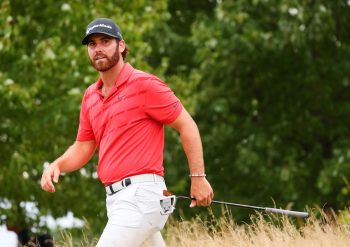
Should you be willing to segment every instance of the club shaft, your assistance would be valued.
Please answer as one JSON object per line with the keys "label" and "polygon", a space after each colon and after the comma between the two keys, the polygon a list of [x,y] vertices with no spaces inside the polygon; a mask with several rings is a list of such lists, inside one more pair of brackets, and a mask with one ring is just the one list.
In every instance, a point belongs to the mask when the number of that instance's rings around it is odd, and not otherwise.
{"label": "club shaft", "polygon": [[[242,204],[235,203],[229,202],[219,201],[213,200],[212,203],[218,204],[222,204],[224,205],[237,207],[246,208],[263,211],[270,213],[273,213],[286,215],[296,217],[306,218],[310,215],[306,212],[303,212],[287,210],[274,208],[264,207],[255,206]],[[185,196],[177,196],[177,198],[182,198],[186,199],[195,200],[195,199]]]}
{"label": "club shaft", "polygon": [[265,208],[265,211],[268,212],[280,214],[282,214],[295,217],[308,218],[309,216],[310,215],[306,212],[303,212],[287,210],[282,209],[270,208]]}

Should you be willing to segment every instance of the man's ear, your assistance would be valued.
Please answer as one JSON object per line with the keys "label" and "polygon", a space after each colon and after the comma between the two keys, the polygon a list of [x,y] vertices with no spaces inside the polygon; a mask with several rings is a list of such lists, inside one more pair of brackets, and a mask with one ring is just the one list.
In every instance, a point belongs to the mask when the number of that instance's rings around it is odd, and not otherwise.
{"label": "man's ear", "polygon": [[122,53],[124,52],[126,45],[125,41],[124,40],[120,40],[118,43],[119,48],[119,52]]}

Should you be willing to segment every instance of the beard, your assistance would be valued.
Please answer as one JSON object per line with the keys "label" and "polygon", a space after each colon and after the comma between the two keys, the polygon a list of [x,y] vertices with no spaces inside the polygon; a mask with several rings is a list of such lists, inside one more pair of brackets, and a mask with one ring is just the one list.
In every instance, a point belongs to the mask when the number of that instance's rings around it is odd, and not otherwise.
{"label": "beard", "polygon": [[[114,54],[110,57],[100,53],[95,55],[95,56],[92,60],[90,57],[90,62],[93,67],[98,71],[100,72],[104,72],[107,71],[113,67],[118,63],[120,58],[119,54],[119,50],[118,45],[117,47]],[[102,57],[105,59],[96,60],[96,57]]]}

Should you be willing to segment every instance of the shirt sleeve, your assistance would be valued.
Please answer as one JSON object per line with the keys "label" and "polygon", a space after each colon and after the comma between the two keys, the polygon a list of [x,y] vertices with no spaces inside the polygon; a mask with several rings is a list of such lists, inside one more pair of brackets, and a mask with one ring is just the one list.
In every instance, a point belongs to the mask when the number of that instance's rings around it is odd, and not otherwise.
{"label": "shirt sleeve", "polygon": [[82,101],[80,113],[80,118],[78,131],[76,139],[76,141],[84,141],[95,140],[94,132],[93,131],[89,117],[87,109],[86,92],[85,94]]}
{"label": "shirt sleeve", "polygon": [[152,78],[149,82],[146,89],[145,108],[146,114],[152,118],[160,122],[165,124],[169,124],[173,122],[179,116],[181,112],[183,107],[179,99],[175,95],[173,91],[163,82],[157,78]]}

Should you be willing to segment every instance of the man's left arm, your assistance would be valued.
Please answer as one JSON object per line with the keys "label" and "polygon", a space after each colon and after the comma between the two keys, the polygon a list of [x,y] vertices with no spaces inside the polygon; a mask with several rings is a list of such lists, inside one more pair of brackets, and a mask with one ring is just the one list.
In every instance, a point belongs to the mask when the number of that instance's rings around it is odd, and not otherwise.
{"label": "man's left arm", "polygon": [[199,131],[197,126],[195,122],[185,108],[183,108],[179,116],[171,123],[169,125],[178,131],[180,134],[181,139],[183,148],[188,160],[190,173],[195,176],[191,176],[191,198],[195,198],[195,200],[192,200],[190,207],[195,207],[196,205],[203,206],[209,206],[213,198],[214,194],[211,186],[204,175],[205,171],[203,155],[203,150]]}

